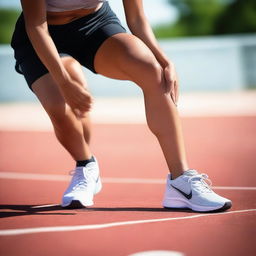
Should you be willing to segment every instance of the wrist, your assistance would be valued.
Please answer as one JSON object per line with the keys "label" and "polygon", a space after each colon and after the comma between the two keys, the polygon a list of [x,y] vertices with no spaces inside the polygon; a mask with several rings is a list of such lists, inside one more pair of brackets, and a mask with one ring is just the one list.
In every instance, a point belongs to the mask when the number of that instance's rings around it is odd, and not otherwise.
{"label": "wrist", "polygon": [[167,63],[166,61],[164,68],[168,68],[167,67],[171,68],[171,69],[175,67],[175,65],[172,61],[168,61]]}
{"label": "wrist", "polygon": [[167,66],[168,67],[172,65],[172,62],[166,58],[165,57],[158,60],[160,65],[161,65],[161,66],[164,70]]}
{"label": "wrist", "polygon": [[58,70],[55,69],[53,74],[53,72],[51,72],[52,76],[56,82],[58,86],[62,87],[66,85],[71,79],[69,74],[64,67],[60,67],[60,69]]}

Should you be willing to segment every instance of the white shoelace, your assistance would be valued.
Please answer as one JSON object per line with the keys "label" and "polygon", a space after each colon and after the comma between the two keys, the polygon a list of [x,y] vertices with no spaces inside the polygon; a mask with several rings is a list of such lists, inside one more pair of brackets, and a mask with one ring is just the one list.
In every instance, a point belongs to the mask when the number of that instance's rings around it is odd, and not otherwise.
{"label": "white shoelace", "polygon": [[72,187],[72,191],[84,190],[86,189],[88,184],[88,180],[90,179],[90,171],[94,169],[93,168],[87,167],[87,169],[85,173],[85,175],[83,171],[77,171],[73,170],[68,173],[72,176],[73,176],[72,184],[76,184]]}
{"label": "white shoelace", "polygon": [[197,174],[190,177],[189,176],[188,182],[192,184],[193,184],[194,187],[201,192],[212,192],[211,187],[212,183],[210,179],[209,179],[207,174],[201,173],[203,174]]}

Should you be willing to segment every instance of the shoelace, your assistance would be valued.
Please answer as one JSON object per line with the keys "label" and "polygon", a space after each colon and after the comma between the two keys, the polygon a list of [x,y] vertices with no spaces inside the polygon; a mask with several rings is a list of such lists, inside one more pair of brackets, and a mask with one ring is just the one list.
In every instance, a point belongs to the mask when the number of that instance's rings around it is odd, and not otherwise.
{"label": "shoelace", "polygon": [[91,168],[87,168],[87,172],[85,174],[81,171],[77,172],[74,170],[70,171],[69,175],[73,176],[73,179],[72,184],[76,184],[72,187],[73,192],[75,190],[82,190],[86,189],[88,183],[88,179],[90,179],[90,171],[93,169]]}
{"label": "shoelace", "polygon": [[209,179],[207,174],[201,173],[203,174],[198,174],[191,176],[188,180],[188,182],[192,183],[199,191],[204,192],[212,192],[211,187],[212,183],[210,179]]}

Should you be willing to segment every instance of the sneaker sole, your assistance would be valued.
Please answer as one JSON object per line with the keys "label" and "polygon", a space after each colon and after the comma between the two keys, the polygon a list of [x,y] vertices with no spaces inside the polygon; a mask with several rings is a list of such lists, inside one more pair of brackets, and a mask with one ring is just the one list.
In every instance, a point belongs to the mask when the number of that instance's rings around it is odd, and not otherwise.
{"label": "sneaker sole", "polygon": [[[62,205],[62,208],[71,209],[78,209],[85,208],[89,206],[92,206],[94,204],[93,201],[89,203],[84,204],[79,200],[72,200],[70,204],[66,205]],[[97,181],[96,186],[94,193],[94,195],[100,192],[102,188],[102,185],[100,177],[99,177]]]}
{"label": "sneaker sole", "polygon": [[222,207],[215,209],[209,209],[211,210],[207,209],[199,209],[199,207],[198,206],[194,207],[193,206],[191,207],[172,207],[162,206],[166,209],[171,209],[176,210],[180,209],[182,210],[189,209],[195,212],[206,213],[222,212],[227,210],[231,208],[232,206],[232,202],[230,201],[231,202],[226,202]]}
{"label": "sneaker sole", "polygon": [[67,206],[62,206],[63,208],[70,209],[79,209],[84,208],[86,207],[82,204],[81,203],[79,200],[72,200],[70,204]]}

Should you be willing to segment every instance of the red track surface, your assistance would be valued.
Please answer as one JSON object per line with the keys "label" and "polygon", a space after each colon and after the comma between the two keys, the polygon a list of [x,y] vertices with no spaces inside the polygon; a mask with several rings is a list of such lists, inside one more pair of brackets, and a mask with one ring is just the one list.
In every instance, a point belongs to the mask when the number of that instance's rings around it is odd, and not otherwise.
{"label": "red track surface", "polygon": [[[157,250],[173,250],[182,252],[186,255],[233,255],[255,255],[255,212],[246,212],[204,216],[192,219],[169,220],[164,222],[146,223],[98,229],[76,231],[28,234],[9,236],[0,236],[0,255],[91,255],[112,255],[123,256],[140,251]],[[189,211],[167,211],[161,208],[161,203],[164,185],[158,184],[104,184],[103,190],[95,199],[95,206],[88,209],[78,210],[64,210],[57,206],[52,206],[40,208],[31,208],[39,205],[58,204],[68,182],[62,181],[49,181],[9,179],[1,179],[0,193],[1,221],[0,230],[36,227],[64,226],[100,224],[123,221],[144,220],[200,215]],[[212,117],[210,118],[183,118],[183,123],[185,138],[190,166],[208,174],[213,182],[214,186],[240,186],[251,187],[255,186],[255,167],[256,141],[255,137],[256,117]],[[99,125],[94,125],[92,147],[94,152],[100,162],[102,177],[139,178],[165,178],[167,169],[159,147],[156,140],[150,133],[145,125],[110,125]],[[53,134],[49,132],[0,132],[0,172],[11,172],[47,174],[67,174],[73,167],[73,161],[57,142]],[[218,190],[217,192],[232,200],[234,205],[230,211],[255,209],[255,190],[230,190]]]}

